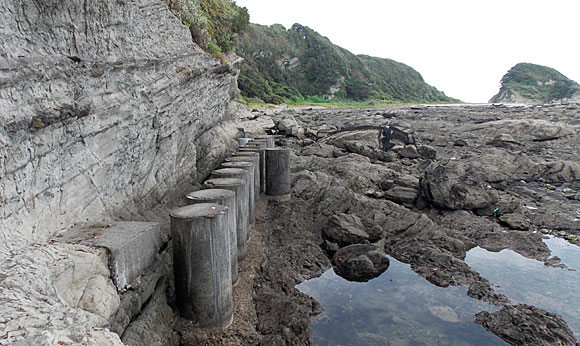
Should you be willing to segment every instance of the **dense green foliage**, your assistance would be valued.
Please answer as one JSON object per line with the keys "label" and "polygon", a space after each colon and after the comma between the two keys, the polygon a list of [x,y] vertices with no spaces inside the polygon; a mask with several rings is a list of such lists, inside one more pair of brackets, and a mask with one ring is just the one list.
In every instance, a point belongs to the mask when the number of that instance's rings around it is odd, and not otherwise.
{"label": "dense green foliage", "polygon": [[580,92],[580,85],[569,79],[553,68],[527,63],[519,63],[510,69],[502,78],[500,92],[491,99],[490,102],[500,102],[508,100],[517,100],[518,102],[535,103],[548,103],[552,101],[571,97],[576,93]]}
{"label": "dense green foliage", "polygon": [[333,44],[326,38],[309,28],[295,23],[288,31],[281,25],[265,26],[250,24],[247,30],[238,37],[235,44],[236,53],[246,59],[239,78],[239,86],[243,96],[247,98],[260,99],[268,103],[317,103],[331,99],[359,101],[368,100],[376,100],[382,103],[419,102],[453,102],[457,100],[448,97],[442,92],[424,82],[422,76],[412,68],[396,61],[361,55],[357,56],[344,49]]}
{"label": "dense green foliage", "polygon": [[193,41],[205,50],[217,57],[221,57],[222,53],[228,53],[232,50],[234,41],[238,34],[247,29],[249,22],[249,15],[246,8],[237,6],[233,0],[165,0],[174,14],[190,29]]}

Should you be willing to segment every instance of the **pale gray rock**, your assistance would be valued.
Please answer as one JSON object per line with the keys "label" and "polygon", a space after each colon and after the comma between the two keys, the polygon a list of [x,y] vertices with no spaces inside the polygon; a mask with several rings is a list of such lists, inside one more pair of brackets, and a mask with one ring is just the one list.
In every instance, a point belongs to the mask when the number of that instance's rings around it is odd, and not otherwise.
{"label": "pale gray rock", "polygon": [[335,147],[331,145],[326,144],[317,142],[315,142],[305,147],[301,151],[301,155],[308,156],[317,156],[327,158],[333,158],[341,155],[340,150]]}
{"label": "pale gray rock", "polygon": [[[22,249],[7,251],[8,258],[0,263],[0,271],[3,275],[0,281],[0,296],[2,300],[0,311],[5,323],[0,324],[0,334],[7,336],[2,342],[6,344],[27,345],[54,345],[60,343],[103,345],[99,341],[108,340],[105,344],[122,345],[118,335],[109,331],[107,319],[119,304],[119,298],[115,287],[110,279],[107,263],[107,257],[103,249],[94,249],[78,245],[54,245],[34,244]],[[88,303],[96,296],[101,300],[92,307]]]}
{"label": "pale gray rock", "polygon": [[[121,302],[106,266],[108,259],[90,248],[73,245],[51,245],[46,242],[59,231],[78,222],[101,222],[105,220],[142,220],[162,222],[164,235],[168,230],[167,209],[180,203],[184,194],[203,179],[205,170],[215,165],[236,145],[235,138],[240,132],[235,113],[228,113],[228,103],[237,95],[236,78],[242,61],[234,55],[229,56],[229,66],[224,65],[192,43],[190,32],[171,12],[164,1],[48,1],[21,0],[0,3],[0,35],[3,39],[0,55],[0,204],[0,315],[9,322],[0,324],[0,334],[8,337],[1,343],[33,345],[66,343],[77,344],[121,345],[118,335],[105,328]],[[152,344],[141,339],[140,344]]]}
{"label": "pale gray rock", "polygon": [[484,183],[468,173],[466,168],[460,164],[450,163],[445,166],[437,164],[432,164],[426,171],[424,175],[421,179],[421,187],[422,195],[429,201],[440,207],[452,209],[464,209],[468,210],[484,208],[494,203],[497,199],[489,190]]}
{"label": "pale gray rock", "polygon": [[418,193],[417,189],[409,187],[399,186],[395,186],[384,193],[386,198],[394,202],[406,205],[412,205],[418,197]]}
{"label": "pale gray rock", "polygon": [[293,164],[297,167],[305,168],[313,172],[323,171],[329,173],[343,184],[358,192],[364,193],[370,189],[374,189],[385,179],[393,178],[396,174],[394,171],[384,166],[373,164],[369,158],[356,154],[351,153],[337,158],[326,158],[315,156],[300,156],[292,157]]}
{"label": "pale gray rock", "polygon": [[395,161],[397,159],[397,155],[391,151],[384,151],[365,144],[361,144],[357,142],[347,141],[343,143],[343,147],[350,152],[353,153],[368,157],[371,161],[376,162],[376,161],[391,162]]}
{"label": "pale gray rock", "polygon": [[228,105],[228,118],[234,121],[239,121],[239,126],[244,132],[244,137],[251,137],[266,134],[266,130],[270,130],[274,128],[275,124],[270,116],[255,114],[251,112],[241,103],[234,101]]}
{"label": "pale gray rock", "polygon": [[566,124],[555,121],[540,119],[503,119],[485,124],[486,130],[493,130],[497,136],[502,135],[509,135],[512,142],[541,141],[552,140],[572,135],[576,133]]}
{"label": "pale gray rock", "polygon": [[544,177],[547,182],[554,183],[562,183],[576,180],[580,180],[580,163],[572,161],[564,160],[556,160],[552,161],[549,161],[538,164],[538,171],[537,175]]}
{"label": "pale gray rock", "polygon": [[232,85],[241,61],[233,60],[229,69],[224,69],[217,60],[192,43],[190,33],[169,10],[165,3],[153,0],[105,3],[80,1],[52,2],[37,6],[33,0],[0,3],[0,22],[6,24],[0,29],[5,42],[0,53],[0,65],[4,72],[0,89],[0,98],[3,168],[0,173],[3,203],[0,239],[4,242],[46,241],[56,230],[80,220],[98,221],[108,215],[140,217],[159,220],[161,213],[156,208],[176,201],[174,191],[181,190],[183,185],[192,185],[196,178],[199,138],[225,118]]}
{"label": "pale gray rock", "polygon": [[121,335],[133,319],[141,312],[142,308],[152,295],[161,279],[166,276],[170,275],[171,271],[166,265],[169,255],[167,252],[164,256],[156,259],[154,263],[143,272],[142,275],[132,282],[131,288],[121,294],[119,307],[113,317],[109,318],[110,326],[111,331]]}
{"label": "pale gray rock", "polygon": [[418,189],[420,184],[420,182],[418,178],[412,175],[406,174],[400,174],[393,182],[394,185],[416,189]]}
{"label": "pale gray rock", "polygon": [[298,125],[298,123],[294,117],[290,114],[286,114],[280,119],[276,122],[276,126],[279,132],[288,136],[302,138],[304,137],[304,128]]}
{"label": "pale gray rock", "polygon": [[146,307],[141,313],[138,318],[129,325],[123,334],[122,340],[126,345],[135,346],[139,346],[144,344],[154,346],[179,345],[180,341],[176,331],[173,330],[173,325],[177,316],[167,303],[166,296],[166,284],[160,284],[151,298],[148,302]]}
{"label": "pale gray rock", "polygon": [[[231,155],[231,153],[237,150],[238,146],[236,139],[245,135],[235,123],[228,122],[212,128],[201,135],[197,140],[197,155],[196,166],[197,176],[196,183],[201,182],[207,178],[211,172],[218,167],[225,158]],[[190,187],[189,192],[194,191]]]}
{"label": "pale gray rock", "polygon": [[381,129],[367,129],[365,130],[356,130],[339,132],[324,138],[322,141],[324,143],[330,144],[340,148],[346,148],[344,143],[351,143],[356,142],[357,144],[366,146],[370,148],[379,149],[383,149],[379,139],[381,134]]}
{"label": "pale gray rock", "polygon": [[531,227],[529,222],[523,215],[514,213],[509,213],[511,214],[505,214],[499,217],[500,222],[505,225],[511,229],[516,230],[527,230]]}
{"label": "pale gray rock", "polygon": [[435,160],[437,156],[437,152],[433,147],[426,145],[418,145],[416,146],[418,154],[424,159],[426,159]]}
{"label": "pale gray rock", "polygon": [[345,246],[353,244],[362,244],[369,241],[369,234],[365,231],[365,227],[360,219],[357,215],[340,213],[331,217],[327,228],[323,230],[324,237],[331,242],[336,243],[340,246]]}

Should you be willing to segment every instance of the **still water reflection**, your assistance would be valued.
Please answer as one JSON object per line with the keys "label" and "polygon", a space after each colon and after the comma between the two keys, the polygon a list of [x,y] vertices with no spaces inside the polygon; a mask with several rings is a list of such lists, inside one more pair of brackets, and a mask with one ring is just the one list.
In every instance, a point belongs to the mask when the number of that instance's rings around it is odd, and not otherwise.
{"label": "still water reflection", "polygon": [[561,315],[574,332],[577,339],[580,335],[580,247],[571,244],[559,238],[550,238],[545,241],[553,255],[560,257],[570,270],[559,268],[547,267],[541,262],[523,257],[511,250],[504,250],[497,252],[490,252],[478,247],[469,251],[465,260],[471,267],[496,285],[495,290],[506,295],[512,299],[514,303],[524,303],[536,306]]}
{"label": "still water reflection", "polygon": [[365,283],[350,282],[336,275],[332,269],[324,273],[321,277],[306,281],[296,286],[299,290],[313,297],[323,305],[324,310],[319,316],[312,318],[312,329],[314,341],[320,345],[505,345],[503,341],[474,322],[474,314],[482,310],[497,311],[495,306],[467,297],[467,287],[454,287],[442,288],[434,286],[411,270],[409,266],[390,257],[391,263],[389,269],[379,277]]}

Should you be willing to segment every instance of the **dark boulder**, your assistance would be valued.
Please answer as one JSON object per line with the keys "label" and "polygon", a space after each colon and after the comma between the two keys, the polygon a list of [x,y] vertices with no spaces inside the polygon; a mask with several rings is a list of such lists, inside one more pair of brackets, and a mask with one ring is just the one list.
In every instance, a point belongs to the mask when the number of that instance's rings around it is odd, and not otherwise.
{"label": "dark boulder", "polygon": [[340,249],[333,257],[333,261],[335,266],[335,270],[338,275],[350,281],[365,282],[381,275],[388,267],[390,263],[389,258],[374,245],[364,244],[355,244]]}
{"label": "dark boulder", "polygon": [[417,145],[417,151],[422,158],[424,159],[435,160],[437,155],[436,151],[433,147],[425,145]]}
{"label": "dark boulder", "polygon": [[554,314],[533,306],[522,304],[510,306],[505,306],[499,311],[492,313],[484,311],[477,313],[475,321],[504,340],[512,345],[577,345],[573,332],[559,315]]}
{"label": "dark boulder", "polygon": [[416,147],[413,145],[408,145],[403,147],[402,147],[395,149],[394,149],[398,155],[402,158],[406,158],[413,159],[420,158],[421,156],[418,152]]}

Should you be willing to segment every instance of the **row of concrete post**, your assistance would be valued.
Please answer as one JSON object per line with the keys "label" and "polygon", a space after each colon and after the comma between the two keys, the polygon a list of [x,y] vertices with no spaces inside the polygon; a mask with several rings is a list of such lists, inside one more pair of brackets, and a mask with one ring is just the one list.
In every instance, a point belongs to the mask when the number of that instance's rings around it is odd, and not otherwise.
{"label": "row of concrete post", "polygon": [[240,150],[226,159],[218,169],[214,170],[203,185],[204,189],[187,194],[188,206],[175,209],[170,212],[173,241],[173,252],[177,305],[180,316],[198,323],[200,327],[211,328],[224,328],[230,325],[233,319],[232,285],[238,281],[238,264],[247,257],[247,243],[249,239],[249,231],[256,221],[256,204],[261,192],[278,199],[287,199],[290,195],[290,149],[275,147],[275,136],[263,136],[255,138],[239,138]]}

